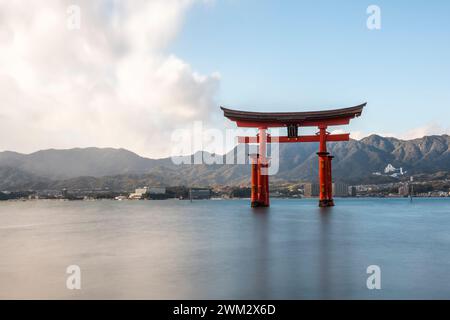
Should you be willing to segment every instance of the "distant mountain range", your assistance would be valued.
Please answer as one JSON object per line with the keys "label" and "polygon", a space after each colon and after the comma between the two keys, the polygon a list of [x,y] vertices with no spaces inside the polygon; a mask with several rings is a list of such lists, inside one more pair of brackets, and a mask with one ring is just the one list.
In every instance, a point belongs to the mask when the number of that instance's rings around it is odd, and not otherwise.
{"label": "distant mountain range", "polygon": [[[202,164],[196,165],[175,165],[170,158],[156,159],[145,158],[124,149],[98,148],[75,149],[66,150],[43,150],[28,155],[8,151],[0,152],[0,190],[7,190],[74,189],[110,188],[112,190],[131,190],[138,186],[151,185],[177,186],[182,185],[195,186],[240,185],[249,183],[250,169],[248,165],[217,164],[211,165]],[[382,172],[388,164],[402,168],[415,176],[436,179],[450,178],[450,135],[430,136],[407,141],[373,135],[358,141],[328,143],[329,150],[335,157],[333,161],[334,180],[352,184],[367,183],[380,183],[396,180],[390,177],[373,175],[374,172]],[[313,143],[280,144],[280,165],[278,174],[270,178],[272,183],[311,181],[317,181],[317,155],[318,145]],[[248,146],[243,150],[236,148],[230,152],[234,158],[241,152],[248,153]],[[204,156],[205,152],[196,155]]]}

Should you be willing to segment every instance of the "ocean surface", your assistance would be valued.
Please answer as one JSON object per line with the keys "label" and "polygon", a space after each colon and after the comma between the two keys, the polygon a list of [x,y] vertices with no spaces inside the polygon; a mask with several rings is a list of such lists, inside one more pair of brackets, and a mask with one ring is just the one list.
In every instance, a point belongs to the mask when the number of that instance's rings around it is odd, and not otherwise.
{"label": "ocean surface", "polygon": [[[46,201],[0,202],[0,299],[24,299],[33,298],[56,299],[395,299],[450,299],[450,198],[436,199],[415,199],[412,203],[407,199],[336,199],[336,207],[323,209],[317,208],[317,200],[273,200],[269,209],[250,209],[248,200],[188,201]],[[66,289],[67,269],[69,265],[78,265],[81,270],[81,290]],[[367,266],[378,265],[381,271],[381,290],[369,290],[366,284],[368,276]]]}

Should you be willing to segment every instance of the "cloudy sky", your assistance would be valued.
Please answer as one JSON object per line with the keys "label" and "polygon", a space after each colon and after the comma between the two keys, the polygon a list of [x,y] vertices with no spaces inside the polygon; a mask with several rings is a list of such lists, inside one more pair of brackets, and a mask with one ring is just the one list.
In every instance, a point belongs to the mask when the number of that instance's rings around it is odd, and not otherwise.
{"label": "cloudy sky", "polygon": [[[50,0],[20,1],[0,0],[0,149],[29,153],[40,149],[82,147],[91,146],[125,148],[144,156],[161,157],[171,154],[170,140],[173,130],[192,127],[193,121],[203,121],[206,127],[224,128],[230,124],[220,116],[218,105],[261,111],[294,111],[352,106],[365,101],[369,103],[363,117],[354,121],[348,129],[356,139],[374,132],[408,139],[428,134],[450,133],[450,41],[449,1],[376,1],[381,9],[382,30],[368,30],[366,26],[367,8],[371,3],[366,1],[350,1],[188,0],[135,0],[131,1],[105,0]],[[76,25],[76,11],[72,5],[80,7],[80,26]]]}

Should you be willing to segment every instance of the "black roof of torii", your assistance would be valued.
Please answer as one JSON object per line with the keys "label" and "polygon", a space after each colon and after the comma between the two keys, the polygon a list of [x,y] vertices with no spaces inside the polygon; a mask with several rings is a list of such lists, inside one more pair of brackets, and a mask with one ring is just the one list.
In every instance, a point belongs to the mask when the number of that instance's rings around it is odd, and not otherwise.
{"label": "black roof of torii", "polygon": [[262,123],[266,122],[271,123],[278,123],[283,124],[296,123],[300,124],[306,122],[317,122],[336,119],[349,119],[359,117],[367,103],[352,107],[320,111],[292,112],[254,112],[233,110],[223,107],[220,108],[224,111],[224,116],[233,121],[244,122],[255,122]]}

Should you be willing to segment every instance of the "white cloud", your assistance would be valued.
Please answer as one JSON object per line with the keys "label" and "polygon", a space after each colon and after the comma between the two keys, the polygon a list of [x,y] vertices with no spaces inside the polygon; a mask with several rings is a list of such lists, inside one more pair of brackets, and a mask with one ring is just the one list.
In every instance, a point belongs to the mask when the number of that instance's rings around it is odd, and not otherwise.
{"label": "white cloud", "polygon": [[409,130],[402,134],[400,136],[401,139],[408,140],[417,138],[421,138],[425,136],[434,135],[450,134],[450,127],[445,128],[438,124],[433,122],[434,123],[429,123],[423,126]]}
{"label": "white cloud", "polygon": [[[169,154],[171,131],[198,120],[207,121],[215,108],[214,97],[218,89],[220,78],[218,74],[202,75],[195,72],[187,62],[172,54],[166,52],[168,44],[173,40],[180,28],[184,15],[194,0],[70,1],[53,0],[27,1],[0,0],[0,136],[0,149],[28,152],[46,148],[64,148],[94,146],[123,147],[147,156],[164,156]],[[72,3],[81,7],[81,29],[69,30],[66,25],[67,9]]]}
{"label": "white cloud", "polygon": [[419,138],[426,136],[435,135],[441,135],[445,134],[450,135],[450,127],[443,127],[437,123],[432,122],[423,126],[407,130],[407,131],[397,133],[387,132],[382,132],[376,133],[374,132],[370,133],[359,131],[352,131],[350,134],[351,138],[354,139],[359,140],[372,134],[376,134],[380,136],[387,137],[394,137],[403,140],[409,140]]}

